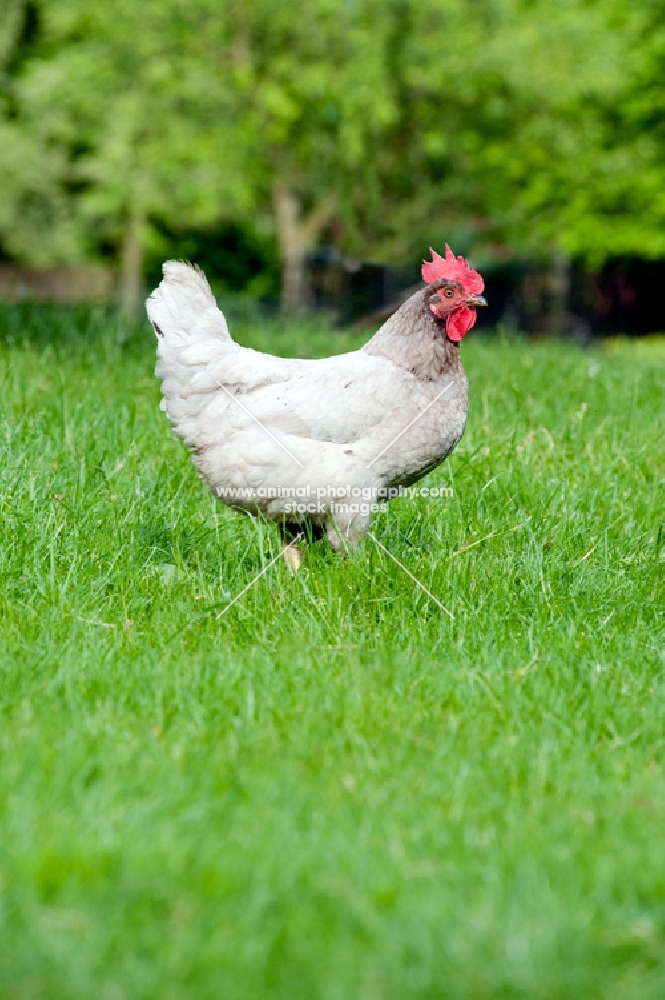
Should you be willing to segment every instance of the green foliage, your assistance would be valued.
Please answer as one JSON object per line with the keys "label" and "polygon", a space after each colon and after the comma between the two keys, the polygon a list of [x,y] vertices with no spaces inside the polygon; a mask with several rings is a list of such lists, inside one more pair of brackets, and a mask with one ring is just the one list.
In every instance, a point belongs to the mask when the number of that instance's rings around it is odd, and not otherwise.
{"label": "green foliage", "polygon": [[132,0],[92,6],[80,0],[42,4],[44,54],[34,59],[20,86],[20,99],[38,121],[46,144],[67,148],[70,160],[67,180],[80,188],[77,202],[88,238],[120,240],[130,215],[137,216],[143,241],[149,216],[156,215],[167,223],[186,217],[191,224],[206,223],[219,215],[220,205],[230,194],[230,181],[234,200],[242,206],[243,187],[238,173],[225,167],[233,148],[222,129],[231,103],[223,75],[216,71],[224,56],[224,23],[214,3],[150,2],[138,4]]}
{"label": "green foliage", "polygon": [[242,142],[247,154],[247,168],[253,171],[255,188],[268,198],[275,182],[289,185],[310,202],[334,192],[344,206],[344,199],[368,193],[386,130],[398,114],[385,53],[385,36],[391,25],[391,17],[376,0],[340,4],[339,0],[317,0],[302,7],[284,4],[277,8],[268,0],[258,0],[250,5],[237,6],[235,79],[238,87]]}
{"label": "green foliage", "polygon": [[23,0],[5,0],[0,21],[0,172],[2,179],[0,190],[0,240],[5,251],[39,265],[57,260],[73,260],[77,253],[77,228],[72,222],[72,204],[61,182],[65,176],[67,151],[64,147],[47,143],[39,119],[21,102],[18,75],[24,66],[30,50],[26,46],[26,26],[29,21],[29,5]]}
{"label": "green foliage", "polygon": [[283,256],[290,238],[275,208],[276,191],[287,190],[302,223],[296,255],[333,220],[331,234],[342,250],[396,261],[422,256],[423,246],[448,238],[460,248],[491,256],[499,245],[516,255],[545,256],[563,252],[598,263],[615,253],[665,254],[663,71],[665,67],[665,32],[659,0],[627,5],[619,0],[449,0],[444,6],[435,0],[315,0],[305,5],[206,0],[124,0],[92,5],[82,0],[35,0],[38,32],[27,50],[21,39],[26,3],[8,0],[0,36],[0,63],[8,67],[0,110],[0,239],[10,253],[36,262],[89,256],[115,245],[136,269],[142,250],[156,248],[156,226],[185,230],[225,224],[247,225],[265,239],[278,233]]}
{"label": "green foliage", "polygon": [[[0,311],[0,991],[3,997],[275,1000],[372,1000],[507,1000],[661,1000],[665,987],[662,605],[662,528],[657,524],[664,346],[619,344],[597,352],[469,337],[462,349],[472,388],[468,430],[455,454],[427,482],[455,487],[453,499],[396,501],[372,523],[378,539],[456,615],[451,621],[370,539],[347,561],[315,544],[295,577],[279,561],[220,618],[216,617],[279,550],[277,530],[214,504],[159,410],[152,333],[99,312],[18,309]],[[309,356],[355,346],[347,336],[301,327],[281,331],[264,325],[240,327],[242,342],[261,349]]]}
{"label": "green foliage", "polygon": [[[502,0],[454,0],[444,6],[425,0],[408,8],[397,49],[397,76],[403,81],[401,127],[406,132],[389,172],[401,180],[398,226],[389,247],[398,249],[415,236],[421,246],[432,232],[432,218],[436,218],[442,232],[458,233],[461,244],[474,227],[490,252],[498,240],[515,253],[536,258],[560,250],[598,262],[611,253],[665,254],[662,206],[664,140],[662,125],[663,31],[658,3],[630,7],[625,4]],[[423,176],[422,197],[408,198],[410,178]]]}
{"label": "green foliage", "polygon": [[5,0],[3,8],[3,18],[0,22],[0,66],[4,70],[6,65],[15,49],[20,32],[25,3],[21,0]]}

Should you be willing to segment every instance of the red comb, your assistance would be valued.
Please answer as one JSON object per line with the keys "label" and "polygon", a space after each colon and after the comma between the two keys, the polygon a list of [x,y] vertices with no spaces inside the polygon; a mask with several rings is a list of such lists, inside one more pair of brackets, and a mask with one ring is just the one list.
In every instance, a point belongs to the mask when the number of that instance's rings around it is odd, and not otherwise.
{"label": "red comb", "polygon": [[458,282],[468,294],[480,295],[484,288],[484,280],[478,272],[472,269],[464,258],[455,256],[446,243],[445,248],[445,258],[442,257],[431,248],[432,262],[423,261],[421,273],[424,281],[429,284],[441,279],[449,279]]}

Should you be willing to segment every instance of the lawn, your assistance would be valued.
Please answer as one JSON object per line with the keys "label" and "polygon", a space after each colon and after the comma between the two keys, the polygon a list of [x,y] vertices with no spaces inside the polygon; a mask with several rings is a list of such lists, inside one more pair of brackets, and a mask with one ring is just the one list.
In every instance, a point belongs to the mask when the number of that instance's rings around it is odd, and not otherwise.
{"label": "lawn", "polygon": [[[151,328],[127,328],[104,312],[16,308],[0,311],[0,997],[4,1000],[551,1000],[661,1000],[665,995],[665,684],[663,672],[662,396],[665,366],[664,343],[611,342],[586,352],[568,345],[471,334],[461,349],[472,388],[467,433],[455,454],[425,482],[453,488],[453,497],[398,499],[372,521],[375,536],[455,617],[448,616],[371,538],[346,561],[316,543],[295,576],[279,561],[227,611],[228,604],[280,550],[277,529],[214,504],[159,410]],[[241,316],[237,339],[273,353],[313,355],[354,347],[353,338],[306,326],[286,332]]]}

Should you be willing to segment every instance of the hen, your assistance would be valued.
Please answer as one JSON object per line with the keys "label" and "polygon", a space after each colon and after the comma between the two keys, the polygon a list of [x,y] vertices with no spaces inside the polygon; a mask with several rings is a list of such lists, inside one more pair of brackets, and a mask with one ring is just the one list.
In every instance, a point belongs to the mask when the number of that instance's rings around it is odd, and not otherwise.
{"label": "hen", "polygon": [[162,379],[162,406],[175,432],[191,452],[201,478],[212,493],[229,506],[278,521],[284,538],[292,538],[284,554],[297,565],[300,553],[292,546],[309,522],[309,536],[326,535],[335,550],[357,541],[366,532],[372,509],[440,464],[458,444],[464,430],[468,406],[468,384],[460,358],[459,343],[476,321],[476,307],[486,305],[483,278],[446,245],[445,258],[432,251],[432,261],[423,263],[422,274],[426,287],[412,295],[359,351],[317,360],[283,359],[238,346],[232,339],[202,271],[174,260],[163,264],[163,280],[147,301],[147,312],[158,339],[157,376]]}

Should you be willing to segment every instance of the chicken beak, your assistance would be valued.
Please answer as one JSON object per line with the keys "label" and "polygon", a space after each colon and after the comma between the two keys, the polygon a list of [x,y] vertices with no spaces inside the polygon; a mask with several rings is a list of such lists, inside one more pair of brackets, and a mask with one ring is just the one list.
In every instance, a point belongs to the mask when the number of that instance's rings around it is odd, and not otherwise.
{"label": "chicken beak", "polygon": [[484,296],[480,295],[470,295],[465,301],[467,305],[474,308],[482,306],[482,307],[486,307],[488,304]]}

